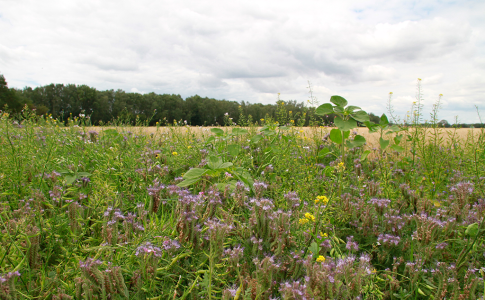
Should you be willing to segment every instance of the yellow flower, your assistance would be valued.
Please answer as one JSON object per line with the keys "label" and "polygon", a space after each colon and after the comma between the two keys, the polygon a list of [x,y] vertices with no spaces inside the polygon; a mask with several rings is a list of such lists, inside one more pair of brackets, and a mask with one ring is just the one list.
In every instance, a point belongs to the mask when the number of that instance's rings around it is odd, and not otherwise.
{"label": "yellow flower", "polygon": [[176,152],[172,152],[172,155],[177,156],[179,154]]}
{"label": "yellow flower", "polygon": [[300,219],[299,220],[299,224],[302,225],[303,225],[309,222],[309,220],[304,218]]}
{"label": "yellow flower", "polygon": [[190,149],[193,147],[189,145],[187,148]]}
{"label": "yellow flower", "polygon": [[261,118],[260,121],[264,121],[264,118]]}
{"label": "yellow flower", "polygon": [[325,260],[326,260],[324,256],[320,255],[316,260],[318,262],[325,262]]}
{"label": "yellow flower", "polygon": [[375,273],[377,272],[375,268],[372,270],[372,273],[376,274]]}
{"label": "yellow flower", "polygon": [[324,238],[328,238],[328,234],[326,233],[324,233],[320,232],[320,235]]}
{"label": "yellow flower", "polygon": [[321,202],[324,206],[325,205],[328,203],[329,199],[325,196],[317,196],[316,201],[315,199],[315,204],[317,204]]}
{"label": "yellow flower", "polygon": [[307,218],[309,221],[313,221],[313,222],[315,221],[315,217],[311,214],[309,213],[305,213],[306,220]]}

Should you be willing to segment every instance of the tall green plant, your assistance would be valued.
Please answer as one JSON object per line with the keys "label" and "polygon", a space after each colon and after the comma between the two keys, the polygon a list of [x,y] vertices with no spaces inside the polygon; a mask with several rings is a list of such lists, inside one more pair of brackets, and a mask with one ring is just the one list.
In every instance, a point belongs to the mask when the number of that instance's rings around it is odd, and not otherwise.
{"label": "tall green plant", "polygon": [[369,121],[369,115],[358,106],[347,106],[348,102],[347,100],[340,96],[335,95],[330,98],[330,103],[326,103],[320,106],[316,110],[316,114],[319,115],[337,114],[333,123],[338,127],[330,131],[330,140],[339,145],[341,150],[342,160],[345,164],[345,147],[350,148],[362,146],[366,141],[364,137],[360,135],[356,135],[353,141],[346,141],[350,134],[350,130],[358,127],[357,122],[364,122]]}

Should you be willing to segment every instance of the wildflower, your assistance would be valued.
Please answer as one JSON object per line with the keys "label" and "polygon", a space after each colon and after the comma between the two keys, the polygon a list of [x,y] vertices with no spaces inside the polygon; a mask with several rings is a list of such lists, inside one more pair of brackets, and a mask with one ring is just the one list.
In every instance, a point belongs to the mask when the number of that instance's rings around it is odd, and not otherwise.
{"label": "wildflower", "polygon": [[301,218],[300,220],[299,218],[299,224],[302,225],[303,225],[309,222],[309,220],[305,218]]}
{"label": "wildflower", "polygon": [[172,152],[173,157],[174,156],[177,156],[179,154],[176,152]]}
{"label": "wildflower", "polygon": [[315,221],[315,217],[311,214],[309,213],[305,213],[305,218],[309,220],[309,221],[313,221],[313,222]]}
{"label": "wildflower", "polygon": [[193,147],[189,145],[187,148],[190,149]]}
{"label": "wildflower", "polygon": [[316,260],[318,262],[325,262],[325,260],[326,260],[324,256],[320,255]]}
{"label": "wildflower", "polygon": [[325,196],[317,196],[316,201],[315,199],[315,204],[322,203],[324,205],[326,205],[328,203],[329,199]]}
{"label": "wildflower", "polygon": [[341,171],[345,170],[345,167],[344,162],[340,162],[338,165],[338,169],[343,170]]}

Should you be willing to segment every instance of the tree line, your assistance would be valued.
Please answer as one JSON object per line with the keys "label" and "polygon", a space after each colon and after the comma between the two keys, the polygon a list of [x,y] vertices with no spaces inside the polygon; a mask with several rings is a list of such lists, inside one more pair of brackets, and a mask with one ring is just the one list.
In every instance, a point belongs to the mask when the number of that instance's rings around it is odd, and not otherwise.
{"label": "tree line", "polygon": [[[238,101],[220,100],[196,95],[183,99],[180,94],[129,93],[120,89],[100,91],[86,85],[66,84],[51,84],[34,88],[28,87],[21,89],[9,88],[4,76],[0,74],[0,110],[6,109],[13,113],[20,113],[26,104],[30,109],[35,109],[37,115],[51,114],[53,118],[66,122],[69,118],[78,117],[82,115],[89,117],[91,124],[96,125],[112,124],[120,120],[126,123],[139,123],[152,126],[156,124],[165,125],[180,123],[195,126],[227,125],[231,123],[245,126],[269,118],[282,124],[292,123],[299,126],[307,126],[311,124],[329,125],[333,120],[334,115],[322,116],[316,116],[314,112],[315,108],[306,106],[304,102],[293,100],[286,101],[278,99],[275,104],[250,103],[245,101]],[[371,121],[378,123],[379,117],[370,112]],[[463,127],[468,127],[468,124],[459,124]],[[474,126],[480,127],[481,123]]]}

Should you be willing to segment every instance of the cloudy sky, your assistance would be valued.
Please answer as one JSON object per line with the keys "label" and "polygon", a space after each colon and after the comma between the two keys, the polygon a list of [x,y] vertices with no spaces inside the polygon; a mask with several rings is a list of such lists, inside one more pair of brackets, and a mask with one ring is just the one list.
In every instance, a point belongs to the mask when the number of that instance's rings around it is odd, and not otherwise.
{"label": "cloudy sky", "polygon": [[267,103],[275,103],[280,92],[283,100],[309,100],[308,81],[312,83],[314,94],[320,103],[328,102],[330,95],[340,95],[369,112],[385,113],[389,92],[393,92],[392,103],[397,114],[403,117],[415,99],[417,77],[422,79],[425,119],[429,119],[431,107],[442,93],[440,118],[452,122],[457,115],[460,122],[479,122],[474,105],[478,105],[485,122],[485,7],[485,1],[384,0],[334,1],[322,0],[208,1],[162,0],[154,1],[94,0],[70,1],[43,0],[0,0],[0,74],[4,75],[10,87],[38,86],[53,83],[87,84],[100,90],[115,89],[137,92],[173,93],[188,97],[196,94],[218,99]]}

